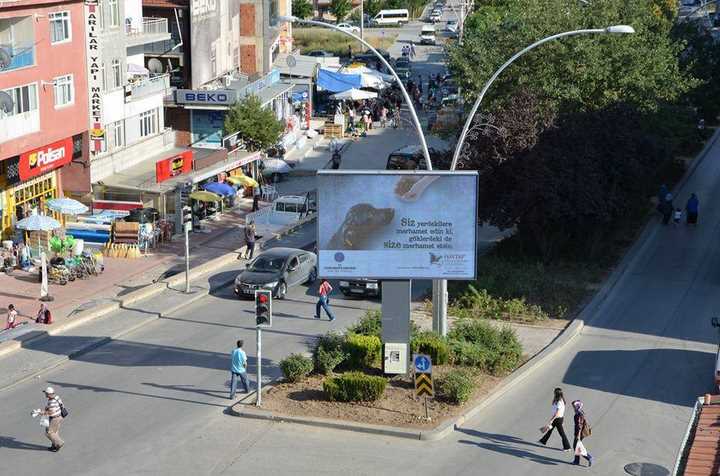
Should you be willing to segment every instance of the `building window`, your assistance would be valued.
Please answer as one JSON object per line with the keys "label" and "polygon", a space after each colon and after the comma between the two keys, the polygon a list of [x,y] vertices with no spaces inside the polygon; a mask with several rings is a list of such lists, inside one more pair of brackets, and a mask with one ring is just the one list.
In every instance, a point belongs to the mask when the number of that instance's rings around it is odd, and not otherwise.
{"label": "building window", "polygon": [[140,136],[144,137],[155,134],[157,133],[158,121],[158,109],[152,109],[154,110],[147,111],[140,114]]}
{"label": "building window", "polygon": [[124,121],[120,120],[111,124],[109,128],[111,132],[112,136],[112,141],[113,148],[122,148],[125,144],[125,134]]}
{"label": "building window", "polygon": [[97,26],[101,31],[103,30],[105,25],[104,16],[104,10],[103,1],[101,0],[97,2],[96,12]]}
{"label": "building window", "polygon": [[108,4],[110,12],[110,27],[118,27],[120,24],[120,13],[118,0],[108,0]]}
{"label": "building window", "polygon": [[74,94],[73,75],[66,75],[64,76],[56,77],[53,82],[54,86],[55,108],[72,104],[74,101]]}
{"label": "building window", "polygon": [[111,65],[112,83],[111,87],[114,89],[122,86],[122,76],[121,63],[119,59],[113,59]]}
{"label": "building window", "polygon": [[105,64],[106,63],[102,62],[98,74],[100,75],[101,81],[101,88],[104,93],[107,89],[106,83],[105,68]]}
{"label": "building window", "polygon": [[51,42],[52,44],[64,42],[71,40],[71,29],[70,14],[67,10],[63,12],[49,13],[50,30]]}
{"label": "building window", "polygon": [[37,87],[35,83],[6,90],[3,90],[10,95],[13,100],[13,109],[7,113],[0,110],[0,117],[5,117],[28,112],[33,111],[38,109],[37,94]]}

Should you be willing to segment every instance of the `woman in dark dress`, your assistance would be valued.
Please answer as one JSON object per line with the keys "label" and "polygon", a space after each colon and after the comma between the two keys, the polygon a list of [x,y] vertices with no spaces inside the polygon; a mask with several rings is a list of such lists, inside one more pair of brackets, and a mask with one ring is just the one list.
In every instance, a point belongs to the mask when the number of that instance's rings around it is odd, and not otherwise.
{"label": "woman in dark dress", "polygon": [[572,402],[572,404],[575,411],[574,420],[574,440],[573,447],[575,456],[573,463],[575,465],[579,465],[581,456],[588,461],[588,467],[592,466],[593,458],[587,451],[583,442],[584,437],[589,435],[589,425],[585,417],[583,409],[583,404],[580,400],[576,400]]}

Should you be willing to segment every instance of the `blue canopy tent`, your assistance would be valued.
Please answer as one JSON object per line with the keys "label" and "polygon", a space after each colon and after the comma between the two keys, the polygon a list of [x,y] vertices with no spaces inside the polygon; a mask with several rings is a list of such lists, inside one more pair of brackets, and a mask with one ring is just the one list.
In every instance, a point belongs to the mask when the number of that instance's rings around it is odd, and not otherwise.
{"label": "blue canopy tent", "polygon": [[229,196],[233,196],[236,194],[236,190],[231,186],[227,184],[215,182],[211,182],[206,184],[203,188],[207,191],[220,195]]}
{"label": "blue canopy tent", "polygon": [[335,93],[342,92],[355,88],[359,90],[362,86],[362,78],[360,74],[348,74],[340,73],[321,68],[318,72],[317,81],[317,88]]}

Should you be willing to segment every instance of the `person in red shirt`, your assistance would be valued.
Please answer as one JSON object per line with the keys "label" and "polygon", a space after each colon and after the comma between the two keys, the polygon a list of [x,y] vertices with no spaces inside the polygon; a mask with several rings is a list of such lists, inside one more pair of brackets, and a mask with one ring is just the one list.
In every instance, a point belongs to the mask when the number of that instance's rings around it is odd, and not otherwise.
{"label": "person in red shirt", "polygon": [[327,279],[322,279],[319,289],[319,297],[318,301],[316,305],[316,312],[314,317],[317,319],[320,319],[321,307],[324,309],[329,318],[330,321],[334,321],[335,318],[329,306],[329,301],[328,297],[333,288],[330,284]]}

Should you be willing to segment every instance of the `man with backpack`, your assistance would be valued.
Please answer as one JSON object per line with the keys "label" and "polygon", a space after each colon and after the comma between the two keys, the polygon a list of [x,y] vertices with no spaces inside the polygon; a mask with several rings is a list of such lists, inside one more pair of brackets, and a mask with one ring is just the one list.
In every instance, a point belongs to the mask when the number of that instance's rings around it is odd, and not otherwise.
{"label": "man with backpack", "polygon": [[37,409],[33,412],[33,416],[42,415],[49,418],[49,424],[46,429],[46,436],[51,442],[51,446],[47,449],[53,452],[57,452],[64,446],[64,442],[59,434],[60,425],[64,419],[68,415],[68,411],[66,410],[60,397],[56,395],[53,387],[48,387],[43,391],[47,399],[47,402],[44,410]]}

